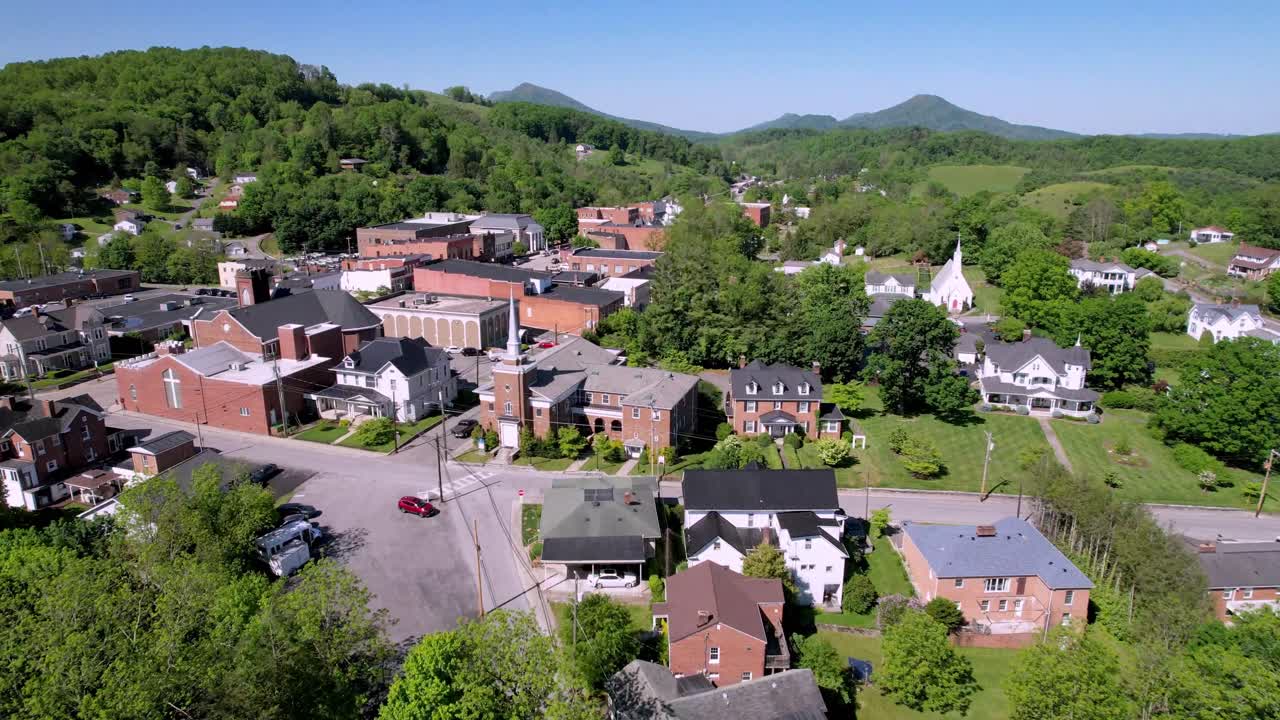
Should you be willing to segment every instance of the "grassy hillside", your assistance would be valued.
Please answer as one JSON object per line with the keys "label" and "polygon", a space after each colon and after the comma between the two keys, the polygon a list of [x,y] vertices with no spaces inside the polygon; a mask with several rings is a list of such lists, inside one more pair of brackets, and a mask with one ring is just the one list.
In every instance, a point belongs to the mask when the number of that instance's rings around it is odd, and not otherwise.
{"label": "grassy hillside", "polygon": [[984,190],[995,192],[1011,192],[1022,177],[1028,172],[1028,168],[1009,165],[971,165],[957,166],[941,165],[928,168],[928,179],[941,183],[950,191],[962,196],[971,195]]}
{"label": "grassy hillside", "polygon": [[1107,189],[1111,187],[1108,183],[1089,181],[1076,181],[1049,185],[1024,195],[1021,200],[1021,204],[1035,209],[1060,219],[1065,220],[1075,208],[1081,197],[1089,193]]}

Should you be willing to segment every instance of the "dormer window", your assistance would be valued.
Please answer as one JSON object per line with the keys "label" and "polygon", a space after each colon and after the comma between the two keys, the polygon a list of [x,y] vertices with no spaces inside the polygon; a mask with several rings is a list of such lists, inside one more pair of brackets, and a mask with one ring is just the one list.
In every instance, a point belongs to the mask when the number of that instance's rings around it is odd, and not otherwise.
{"label": "dormer window", "polygon": [[754,395],[758,393],[759,385],[754,381],[752,381],[747,384],[746,389],[747,394]]}
{"label": "dormer window", "polygon": [[344,358],[344,367],[349,369],[354,368],[354,360],[350,357]]}
{"label": "dormer window", "polygon": [[775,382],[772,388],[773,395],[781,395],[784,390],[784,385],[780,382]]}
{"label": "dormer window", "polygon": [[799,389],[799,395],[809,395],[811,390],[811,385],[806,382],[800,384]]}

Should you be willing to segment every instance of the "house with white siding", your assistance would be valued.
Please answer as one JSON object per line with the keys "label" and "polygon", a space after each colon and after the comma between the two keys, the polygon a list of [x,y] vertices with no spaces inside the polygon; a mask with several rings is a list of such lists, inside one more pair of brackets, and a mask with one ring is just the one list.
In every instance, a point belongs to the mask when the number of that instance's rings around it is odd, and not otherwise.
{"label": "house with white siding", "polygon": [[456,380],[450,368],[448,353],[432,347],[422,338],[396,338],[382,337],[365,343],[333,367],[337,382],[332,386],[306,395],[315,400],[322,416],[356,418],[360,416],[393,417],[400,422],[412,422],[439,411],[453,401],[457,393]]}
{"label": "house with white siding", "polygon": [[1022,342],[1007,343],[993,342],[985,344],[983,363],[980,373],[980,388],[984,403],[1012,409],[1027,408],[1027,412],[1060,414],[1083,417],[1092,413],[1101,394],[1085,386],[1087,372],[1091,367],[1090,351],[1080,346],[1079,338],[1073,347],[1062,348],[1048,338],[1032,337],[1028,333]]}
{"label": "house with white siding", "polygon": [[1243,337],[1255,337],[1275,343],[1280,342],[1280,335],[1265,328],[1258,305],[1233,303],[1229,304],[1196,303],[1188,313],[1187,335],[1199,340],[1207,333],[1215,343],[1224,340],[1233,340]]}
{"label": "house with white siding", "polygon": [[1111,295],[1132,290],[1137,281],[1153,273],[1145,269],[1135,269],[1121,262],[1095,261],[1084,258],[1071,260],[1069,271],[1076,280],[1079,288],[1091,287],[1101,289]]}

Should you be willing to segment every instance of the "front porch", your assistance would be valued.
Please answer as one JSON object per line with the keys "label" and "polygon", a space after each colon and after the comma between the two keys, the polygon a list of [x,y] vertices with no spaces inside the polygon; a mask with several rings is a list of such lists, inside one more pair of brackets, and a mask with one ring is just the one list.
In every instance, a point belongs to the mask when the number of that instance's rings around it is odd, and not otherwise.
{"label": "front porch", "polygon": [[53,348],[31,352],[27,354],[27,371],[29,377],[41,377],[49,372],[57,370],[80,370],[93,365],[90,348],[77,341],[69,344]]}
{"label": "front porch", "polygon": [[794,416],[788,413],[778,410],[773,410],[761,416],[760,421],[762,428],[769,436],[776,439],[783,438],[787,435],[796,431],[799,426]]}
{"label": "front porch", "polygon": [[1021,407],[1027,408],[1028,412],[1032,414],[1051,414],[1055,412],[1076,417],[1084,417],[1094,412],[1094,402],[1084,400],[1070,400],[1043,395],[1020,395],[1004,393],[985,393],[984,402],[995,407],[1001,407],[1017,411]]}
{"label": "front porch", "polygon": [[356,424],[370,418],[389,416],[392,404],[389,398],[372,389],[340,385],[335,385],[304,396],[315,401],[318,414],[321,418],[331,420],[348,420]]}

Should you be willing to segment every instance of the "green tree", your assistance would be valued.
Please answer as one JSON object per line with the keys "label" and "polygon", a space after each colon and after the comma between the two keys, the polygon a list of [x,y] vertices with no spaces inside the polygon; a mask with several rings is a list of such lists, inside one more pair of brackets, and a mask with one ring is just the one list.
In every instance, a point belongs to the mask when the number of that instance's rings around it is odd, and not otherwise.
{"label": "green tree", "polygon": [[110,269],[133,269],[135,265],[135,257],[133,247],[128,237],[118,235],[113,237],[99,250],[96,267]]}
{"label": "green tree", "polygon": [[860,328],[869,308],[869,301],[864,291],[863,273],[861,267],[820,263],[795,276],[798,315],[789,326],[801,330],[793,348],[792,361],[797,364],[820,363],[823,375],[835,378],[851,378],[863,361],[864,341]]}
{"label": "green tree", "polygon": [[175,184],[175,195],[184,199],[194,197],[194,185],[190,177],[184,174],[176,179]]}
{"label": "green tree", "polygon": [[576,427],[562,427],[557,430],[556,440],[561,456],[565,458],[577,458],[585,451],[587,444],[587,440]]}
{"label": "green tree", "polygon": [[1059,628],[1047,640],[1023,650],[1005,685],[1005,693],[1011,703],[1011,720],[1053,720],[1066,717],[1082,720],[1106,720],[1133,716],[1133,709],[1121,681],[1121,666],[1115,653],[1093,638],[1094,632],[1081,633]]}
{"label": "green tree", "polygon": [[943,465],[941,454],[932,441],[925,439],[912,437],[903,446],[899,458],[904,468],[916,478],[929,478],[937,475],[942,471]]}
{"label": "green tree", "polygon": [[998,285],[1002,284],[1003,275],[1005,270],[1020,252],[1030,249],[1048,249],[1052,243],[1040,228],[1030,222],[1013,222],[992,230],[983,247],[979,257],[981,267],[985,272],[987,281]]}
{"label": "green tree", "polygon": [[882,537],[886,529],[890,526],[891,518],[891,511],[887,506],[873,510],[869,522],[869,530],[870,534],[873,539],[878,539]]}
{"label": "green tree", "polygon": [[1148,275],[1144,277],[1135,284],[1133,293],[1146,302],[1154,302],[1159,300],[1165,295],[1164,283],[1160,278]]}
{"label": "green tree", "polygon": [[388,417],[379,417],[364,421],[356,430],[353,438],[362,445],[366,447],[375,447],[391,442],[395,439],[396,429],[394,421]]}
{"label": "green tree", "polygon": [[855,689],[846,659],[826,640],[818,634],[793,638],[798,657],[797,667],[810,670],[829,705],[834,705],[828,709],[833,715],[838,717],[840,709],[851,707],[854,701]]}
{"label": "green tree", "polygon": [[1072,304],[1078,295],[1076,280],[1069,272],[1069,262],[1066,258],[1051,251],[1034,249],[1020,252],[1005,271],[1002,282],[1005,292],[1002,301],[1002,308],[1008,314],[1022,320],[1035,327],[1054,329],[1062,327],[1065,313],[1069,312]]}
{"label": "green tree", "polygon": [[512,253],[517,256],[525,255],[528,251],[527,245],[522,241],[517,241],[512,244]]}
{"label": "green tree", "polygon": [[852,380],[844,383],[823,383],[823,400],[834,404],[846,415],[851,415],[861,409],[865,394],[865,386],[861,383]]}
{"label": "green tree", "polygon": [[957,606],[955,602],[947,598],[939,596],[932,599],[924,606],[924,611],[927,615],[947,629],[948,632],[954,632],[965,624],[965,619],[963,613]]}
{"label": "green tree", "polygon": [[1146,305],[1133,293],[1124,293],[1115,296],[1105,295],[1084,299],[1068,313],[1066,324],[1055,332],[1055,340],[1062,346],[1070,346],[1078,341],[1090,351],[1091,365],[1088,376],[1090,384],[1110,388],[1118,388],[1130,384],[1147,384],[1151,378],[1148,368],[1151,323]]}
{"label": "green tree", "polygon": [[1274,312],[1280,312],[1280,273],[1272,273],[1268,278],[1266,282],[1266,291],[1269,308]]}
{"label": "green tree", "polygon": [[854,575],[845,584],[842,595],[842,611],[846,613],[863,614],[867,613],[874,608],[879,596],[872,580],[867,575]]}
{"label": "green tree", "polygon": [[908,299],[894,303],[872,332],[869,339],[874,350],[867,366],[866,375],[879,380],[881,397],[885,405],[903,414],[926,404],[925,395],[930,363],[946,363],[958,336],[957,329],[942,310],[924,300]]}
{"label": "green tree", "polygon": [[996,322],[993,328],[997,336],[1001,341],[1008,342],[1017,342],[1022,340],[1024,331],[1026,330],[1026,323],[1017,318],[1011,317],[1003,317]]}
{"label": "green tree", "polygon": [[787,567],[784,555],[776,546],[766,543],[762,543],[751,550],[744,556],[742,574],[749,577],[777,579],[781,581],[787,598],[795,597],[796,588],[791,573]]}
{"label": "green tree", "polygon": [[1125,203],[1125,212],[1128,217],[1148,226],[1157,233],[1168,233],[1177,231],[1181,222],[1188,217],[1188,205],[1186,201],[1173,185],[1167,181],[1150,182],[1141,194]]}
{"label": "green tree", "polygon": [[577,234],[577,217],[573,208],[568,205],[559,205],[552,207],[539,208],[532,213],[533,217],[544,229],[544,239],[550,244],[558,244],[568,240]]}
{"label": "green tree", "polygon": [[136,261],[136,268],[140,273],[143,282],[164,282],[168,280],[168,261],[176,250],[176,244],[170,239],[153,230],[149,229],[133,241]]}
{"label": "green tree", "polygon": [[154,211],[166,211],[172,204],[170,195],[161,179],[153,176],[145,178],[141,187],[143,205],[147,208]]}
{"label": "green tree", "polygon": [[817,441],[816,446],[816,450],[820,461],[825,465],[829,467],[834,467],[840,465],[848,459],[850,453],[848,444],[841,440],[829,438],[825,438]]}
{"label": "green tree", "polygon": [[954,361],[940,359],[932,363],[925,381],[924,399],[929,408],[938,415],[945,418],[965,414],[971,411],[972,407],[980,398],[978,391],[971,387],[968,378],[959,375]]}
{"label": "green tree", "polygon": [[877,683],[882,694],[896,703],[919,711],[966,714],[978,686],[973,676],[971,664],[950,645],[946,628],[922,612],[908,611],[899,622],[884,629],[882,646],[884,659],[877,676]]}
{"label": "green tree", "polygon": [[589,593],[577,605],[575,619],[560,626],[561,642],[566,649],[570,663],[583,687],[598,690],[602,688],[605,680],[637,657],[640,649],[627,608],[602,593]]}

